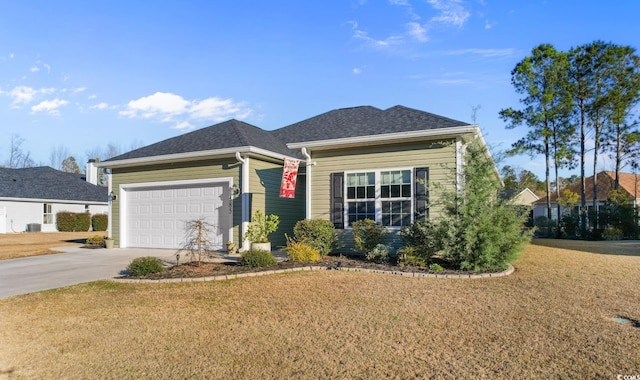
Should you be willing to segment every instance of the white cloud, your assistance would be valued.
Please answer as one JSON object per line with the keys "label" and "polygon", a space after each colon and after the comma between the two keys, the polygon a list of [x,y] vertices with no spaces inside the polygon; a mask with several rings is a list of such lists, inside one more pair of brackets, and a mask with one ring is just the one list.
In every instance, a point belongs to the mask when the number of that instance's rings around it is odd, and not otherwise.
{"label": "white cloud", "polygon": [[191,128],[187,120],[205,120],[217,122],[232,118],[243,119],[249,116],[253,111],[242,102],[236,102],[231,99],[224,99],[216,97],[207,98],[202,100],[186,100],[182,97],[178,95],[170,93],[156,92],[155,94],[135,100],[130,101],[127,105],[125,110],[119,112],[120,115],[135,118],[157,119],[162,122],[179,122],[174,128],[180,129]]}
{"label": "white cloud", "polygon": [[191,130],[195,128],[192,124],[187,121],[183,121],[178,123],[172,127],[170,128],[181,130]]}
{"label": "white cloud", "polygon": [[359,68],[356,68],[352,69],[353,74],[354,74],[358,75],[362,73],[362,70]]}
{"label": "white cloud", "polygon": [[15,55],[14,53],[10,53],[9,56],[10,59],[12,59],[16,56]]}
{"label": "white cloud", "polygon": [[360,30],[356,30],[354,34],[354,38],[360,39],[366,42],[370,46],[378,48],[387,48],[396,45],[400,44],[402,41],[402,37],[398,36],[391,36],[383,40],[377,40],[369,36],[367,32]]}
{"label": "white cloud", "polygon": [[83,92],[87,90],[87,87],[80,87],[73,89],[72,92],[75,93],[79,93]]}
{"label": "white cloud", "polygon": [[52,115],[59,115],[58,107],[59,108],[69,103],[68,101],[59,99],[55,98],[57,99],[44,101],[38,104],[31,107],[32,113],[39,112],[46,112]]}
{"label": "white cloud", "polygon": [[106,102],[103,102],[96,104],[89,107],[91,109],[97,109],[101,110],[111,108]]}
{"label": "white cloud", "polygon": [[460,0],[426,0],[432,7],[440,12],[439,14],[431,19],[432,22],[455,25],[453,26],[462,26],[470,16],[470,12],[463,7]]}
{"label": "white cloud", "polygon": [[88,95],[87,99],[92,100],[97,98],[97,95],[93,94],[89,96]]}
{"label": "white cloud", "polygon": [[493,57],[501,57],[510,56],[515,54],[515,49],[510,48],[504,49],[483,49],[474,48],[470,49],[461,49],[448,51],[443,54],[450,55],[464,55],[468,54],[479,55],[486,58]]}
{"label": "white cloud", "polygon": [[47,69],[47,73],[50,73],[51,67],[50,65],[45,63],[44,65],[43,63],[43,67]]}
{"label": "white cloud", "polygon": [[15,108],[19,108],[23,105],[25,105],[32,102],[37,95],[44,94],[48,94],[52,93],[56,90],[52,88],[47,88],[35,89],[31,87],[27,86],[15,86],[11,91],[7,92],[2,92],[12,98],[13,100],[11,107]]}
{"label": "white cloud", "polygon": [[37,66],[33,66],[28,70],[31,72],[38,72],[40,70]]}
{"label": "white cloud", "polygon": [[492,27],[496,24],[494,23],[493,23],[487,20],[485,20],[485,29],[490,30],[488,29],[492,29]]}
{"label": "white cloud", "polygon": [[425,42],[428,41],[427,32],[426,28],[416,22],[410,22],[406,24],[408,30],[408,34],[414,38],[415,39],[421,42]]}

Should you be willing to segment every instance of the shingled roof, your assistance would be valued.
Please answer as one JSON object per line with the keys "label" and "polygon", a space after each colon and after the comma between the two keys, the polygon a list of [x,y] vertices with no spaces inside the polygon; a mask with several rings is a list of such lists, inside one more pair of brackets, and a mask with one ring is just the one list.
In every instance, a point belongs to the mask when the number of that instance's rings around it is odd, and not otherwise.
{"label": "shingled roof", "polygon": [[77,174],[62,172],[46,166],[41,167],[17,169],[0,168],[0,199],[5,198],[12,198],[33,199],[106,203],[108,200],[108,189],[104,187],[94,185],[85,181]]}
{"label": "shingled roof", "polygon": [[365,106],[333,110],[311,118],[290,125],[272,132],[287,143],[325,140],[396,133],[466,126],[470,124],[430,113],[398,105],[388,109],[384,110],[369,106]]}
{"label": "shingled roof", "polygon": [[293,157],[297,157],[301,154],[287,148],[285,143],[269,132],[252,125],[233,119],[224,122],[171,138],[140,148],[107,160],[112,161],[193,152],[206,151],[247,146],[265,149],[277,153]]}
{"label": "shingled roof", "polygon": [[292,157],[303,158],[298,150],[289,149],[286,144],[291,143],[345,138],[437,129],[464,126],[470,124],[402,106],[397,106],[384,110],[369,106],[359,107],[337,109],[273,131],[266,131],[255,126],[236,120],[231,120],[197,130],[143,147],[110,159],[105,162],[196,152],[228,149],[251,146]]}
{"label": "shingled roof", "polygon": [[[608,200],[609,193],[615,188],[615,172],[611,171],[602,171],[597,174],[597,189],[598,201],[604,201]],[[620,189],[629,194],[629,198],[640,198],[640,175],[629,173],[620,173]],[[593,180],[593,176],[585,178],[585,196],[588,202],[592,201],[594,193]],[[581,190],[581,185],[579,181],[564,188],[560,191],[567,189],[575,193],[580,194]],[[547,200],[546,195],[533,203],[535,204],[546,204]],[[557,199],[557,195],[553,193],[550,195],[551,203],[556,203]]]}

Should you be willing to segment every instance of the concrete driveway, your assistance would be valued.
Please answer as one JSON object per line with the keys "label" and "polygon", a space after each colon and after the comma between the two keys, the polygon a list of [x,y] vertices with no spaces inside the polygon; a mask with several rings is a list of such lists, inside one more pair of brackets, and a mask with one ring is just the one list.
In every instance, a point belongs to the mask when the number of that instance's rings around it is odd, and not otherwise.
{"label": "concrete driveway", "polygon": [[158,257],[166,262],[175,264],[175,250],[162,250],[125,248],[119,249],[85,249],[77,247],[62,247],[54,249],[66,252],[64,253],[5,260],[0,260],[0,298],[29,293],[115,277],[125,270],[128,264],[136,257],[149,256]]}

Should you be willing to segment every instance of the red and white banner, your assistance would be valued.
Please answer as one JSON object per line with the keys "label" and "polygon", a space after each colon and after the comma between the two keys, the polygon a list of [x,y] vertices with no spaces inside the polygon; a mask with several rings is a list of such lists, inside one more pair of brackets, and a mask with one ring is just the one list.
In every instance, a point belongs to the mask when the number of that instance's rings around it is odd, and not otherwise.
{"label": "red and white banner", "polygon": [[280,193],[280,197],[287,198],[295,198],[295,193],[298,170],[300,160],[285,158],[283,170],[283,174],[281,184]]}

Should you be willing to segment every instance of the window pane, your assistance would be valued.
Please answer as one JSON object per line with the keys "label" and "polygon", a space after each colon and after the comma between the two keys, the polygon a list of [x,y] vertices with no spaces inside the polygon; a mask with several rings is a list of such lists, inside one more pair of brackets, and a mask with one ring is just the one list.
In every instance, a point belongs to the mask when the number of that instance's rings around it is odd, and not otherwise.
{"label": "window pane", "polygon": [[405,185],[407,184],[403,185],[402,186],[402,197],[411,197],[411,185]]}
{"label": "window pane", "polygon": [[375,198],[375,186],[368,186],[366,190],[367,196],[367,198]]}
{"label": "window pane", "polygon": [[411,183],[411,171],[407,170],[403,170],[405,171],[402,171],[402,179],[403,183]]}
{"label": "window pane", "polygon": [[384,198],[389,198],[390,194],[390,191],[389,186],[382,186],[381,189],[381,197]]}
{"label": "window pane", "polygon": [[355,174],[347,174],[347,186],[355,186],[356,184],[356,178]]}
{"label": "window pane", "polygon": [[389,184],[390,178],[390,176],[389,172],[381,172],[381,184],[384,185]]}
{"label": "window pane", "polygon": [[383,225],[384,226],[390,226],[391,224],[391,219],[390,215],[384,215],[383,213],[381,222]]}
{"label": "window pane", "polygon": [[391,185],[391,197],[400,197],[400,185]]}
{"label": "window pane", "polygon": [[411,202],[409,201],[402,201],[402,213],[405,214],[409,214],[410,216],[411,210]]}
{"label": "window pane", "polygon": [[387,214],[390,213],[391,210],[390,209],[391,202],[382,202],[382,212],[383,214]]}
{"label": "window pane", "polygon": [[355,188],[353,187],[348,187],[347,190],[347,199],[355,199]]}
{"label": "window pane", "polygon": [[357,187],[356,190],[356,197],[359,198],[364,198],[365,196],[365,188],[363,187]]}
{"label": "window pane", "polygon": [[372,173],[367,173],[368,182],[367,185],[375,185],[375,173],[371,172]]}

